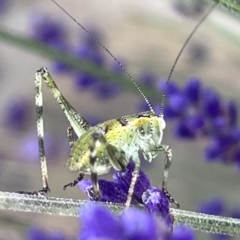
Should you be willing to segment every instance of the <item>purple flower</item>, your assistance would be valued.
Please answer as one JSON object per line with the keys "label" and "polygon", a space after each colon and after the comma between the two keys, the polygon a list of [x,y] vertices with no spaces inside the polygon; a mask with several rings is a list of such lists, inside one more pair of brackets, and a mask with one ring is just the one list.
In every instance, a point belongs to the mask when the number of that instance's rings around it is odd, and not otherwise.
{"label": "purple flower", "polygon": [[[125,172],[121,171],[115,171],[113,177],[115,183],[119,184],[125,193],[128,193],[129,187],[131,183],[132,175],[132,173],[134,169],[135,164],[132,162],[130,162],[127,167]],[[135,199],[140,203],[142,203],[142,196],[145,191],[151,188],[151,186],[150,182],[148,178],[144,172],[140,170],[139,173],[139,175],[137,181],[135,185],[134,192],[134,199]]]}
{"label": "purple flower", "polygon": [[94,88],[95,96],[99,98],[100,99],[108,99],[114,97],[116,97],[120,92],[120,88],[117,84],[108,82],[98,82]]}
{"label": "purple flower", "polygon": [[214,118],[219,116],[220,114],[221,116],[221,105],[220,96],[212,89],[205,89],[202,94],[202,99],[201,99],[203,110],[207,117]]}
{"label": "purple flower", "polygon": [[147,212],[136,209],[128,209],[118,216],[113,213],[108,209],[96,203],[87,203],[80,212],[80,218],[83,226],[79,234],[79,238],[82,240],[93,239],[126,240],[142,240],[149,239],[154,240],[163,239],[163,240],[168,238],[164,236],[169,236],[170,230],[166,224],[159,219],[158,219],[153,215],[151,215]]}
{"label": "purple flower", "polygon": [[99,52],[100,46],[93,48],[88,44],[80,44],[79,46],[74,49],[74,54],[78,57],[82,59],[84,59],[92,62],[100,66],[102,66],[103,65],[105,60],[104,57],[100,51]]}
{"label": "purple flower", "polygon": [[173,228],[173,233],[171,237],[170,236],[170,240],[195,240],[196,238],[196,237],[192,228],[191,228],[186,225],[181,225],[183,224],[179,225],[178,225]]}
{"label": "purple flower", "polygon": [[[99,197],[98,201],[103,202],[109,202],[122,203],[126,202],[127,198],[127,193],[122,190],[120,185],[116,183],[104,180],[99,180],[99,185],[101,192],[100,199]],[[92,198],[91,193],[93,190],[92,181],[90,180],[82,180],[77,184],[80,189],[86,194],[88,195],[91,200],[95,200],[93,199]]]}
{"label": "purple flower", "polygon": [[141,100],[139,104],[138,102],[137,108],[138,112],[140,112],[149,111],[149,107],[147,103],[143,100]]}
{"label": "purple flower", "polygon": [[68,238],[64,233],[58,231],[54,231],[50,232],[37,227],[31,227],[28,231],[27,235],[27,239],[30,240],[70,240],[69,236]]}
{"label": "purple flower", "polygon": [[[23,160],[23,161],[32,162],[39,162],[39,152],[38,143],[37,134],[30,133],[23,139],[19,147],[19,158]],[[58,145],[51,135],[45,133],[44,140],[44,147],[45,145],[46,155],[47,155],[49,159],[53,159],[57,157],[59,152]]]}
{"label": "purple flower", "polygon": [[[180,89],[178,85],[174,82],[170,80],[168,83],[166,94],[168,96],[169,96],[173,94],[178,94],[180,91]],[[164,90],[165,92],[166,84],[167,80],[165,79],[160,79],[158,82],[158,88],[161,93],[163,93]]]}
{"label": "purple flower", "polygon": [[230,215],[229,213],[230,217],[240,219],[240,207],[236,207],[230,210]]}
{"label": "purple flower", "polygon": [[[149,180],[145,174],[141,170],[134,189],[132,204],[138,205],[139,204],[145,204],[146,209],[151,213],[157,214],[166,220],[166,223],[170,226],[172,225],[173,221],[169,213],[169,201],[164,193],[159,189],[151,187]],[[127,167],[125,172],[115,171],[113,176],[114,180],[113,182],[104,180],[99,180],[100,194],[100,198],[97,200],[105,202],[125,203],[127,199],[129,187],[131,182],[132,177],[132,173],[134,169],[134,163],[131,161]],[[87,180],[83,180],[77,184],[83,192],[88,194],[90,200],[94,200],[91,193],[93,189],[91,181]]]}
{"label": "purple flower", "polygon": [[10,129],[15,130],[25,130],[29,122],[31,116],[30,111],[30,107],[28,101],[20,98],[21,99],[15,99],[8,104],[5,111],[5,117],[4,122]]}
{"label": "purple flower", "polygon": [[226,105],[227,113],[229,124],[232,127],[236,127],[238,119],[237,105],[236,104],[234,101],[228,101]]}
{"label": "purple flower", "polygon": [[75,85],[78,90],[85,90],[89,88],[94,86],[95,85],[99,82],[99,79],[92,75],[88,73],[79,72],[76,74],[75,81]]}
{"label": "purple flower", "polygon": [[[238,149],[240,138],[239,140],[238,133],[239,131],[236,127],[238,116],[236,103],[232,101],[223,101],[220,96],[215,90],[208,88],[203,88],[202,84],[198,78],[189,78],[182,90],[177,84],[170,81],[167,89],[166,98],[166,103],[163,110],[165,119],[177,119],[176,123],[173,129],[176,138],[194,139],[197,137],[208,137],[210,141],[204,151],[204,158],[211,161],[218,159],[225,163],[236,162],[238,167],[240,164],[240,152]],[[158,86],[160,91],[163,92],[165,88],[165,81],[159,81]]]}
{"label": "purple flower", "polygon": [[71,67],[70,67],[66,64],[62,62],[58,61],[53,61],[51,64],[51,69],[56,73],[61,74],[68,73],[71,69]]}
{"label": "purple flower", "polygon": [[230,129],[232,130],[222,133],[220,133],[219,136],[214,137],[210,142],[210,143],[205,150],[205,159],[208,160],[214,160],[218,158],[219,158],[223,159],[226,163],[227,160],[231,160],[238,161],[239,152],[238,149],[238,144],[240,140],[240,130],[238,129]]}
{"label": "purple flower", "polygon": [[187,123],[187,119],[183,118],[181,119],[179,119],[175,127],[175,129],[174,133],[175,137],[182,138],[191,139],[195,139],[196,137],[196,133],[195,129],[191,128]]}
{"label": "purple flower", "polygon": [[95,239],[99,238],[100,239],[110,239],[123,240],[124,238],[124,229],[121,223],[120,219],[111,212],[104,207],[98,204],[94,203],[89,203],[84,206],[80,212],[80,218],[83,225],[83,226],[80,232],[80,239],[82,240]]}
{"label": "purple flower", "polygon": [[172,110],[178,114],[183,113],[186,108],[188,103],[187,100],[184,95],[180,93],[175,93],[177,94],[172,94],[170,95],[168,101],[169,99],[168,105]]}
{"label": "purple flower", "polygon": [[226,211],[225,207],[225,203],[223,199],[218,197],[214,197],[210,199],[199,204],[198,211],[199,212],[207,214],[216,215],[221,216],[219,215],[224,215],[225,210]]}
{"label": "purple flower", "polygon": [[[110,68],[111,68],[113,72],[119,74],[119,75],[123,73],[123,69],[122,68],[119,64],[119,63],[113,60]],[[119,57],[120,58],[117,58],[122,65],[125,66],[125,61]]]}
{"label": "purple flower", "polygon": [[31,24],[31,35],[38,40],[44,43],[49,44],[54,46],[57,43],[61,42],[65,40],[65,28],[61,22],[62,21],[56,20],[55,20],[46,14],[40,13],[34,13],[34,17],[33,15],[30,22]]}
{"label": "purple flower", "polygon": [[211,140],[211,141],[205,149],[204,152],[204,159],[208,161],[216,160],[217,158],[221,157],[221,148],[219,144],[216,140]]}
{"label": "purple flower", "polygon": [[142,194],[142,196],[143,202],[150,213],[154,213],[158,214],[160,213],[162,217],[167,217],[165,216],[169,215],[169,202],[167,198],[165,197],[164,192],[159,189],[154,187],[151,189],[149,189]]}
{"label": "purple flower", "polygon": [[[61,74],[62,73],[70,73],[72,69],[73,68],[67,65],[67,64],[57,60],[56,60],[51,63],[51,67],[55,73]],[[61,40],[56,40],[54,43],[54,48],[55,48],[62,51],[62,52],[69,53],[70,51],[70,49],[68,45],[64,41],[60,39]]]}
{"label": "purple flower", "polygon": [[178,114],[174,111],[173,110],[170,106],[166,105],[166,107],[165,105],[163,111],[164,115],[164,119],[166,120],[171,119],[175,119],[173,118],[179,117],[179,114]]}
{"label": "purple flower", "polygon": [[200,101],[201,91],[202,85],[199,79],[197,78],[191,78],[187,79],[187,80],[183,90],[186,97],[193,103],[198,103]]}
{"label": "purple flower", "polygon": [[7,12],[5,11],[8,10],[9,4],[10,6],[10,1],[8,0],[0,0],[0,13],[1,15]]}
{"label": "purple flower", "polygon": [[154,88],[156,85],[156,77],[150,72],[144,72],[141,74],[140,81],[141,83],[148,87],[150,87]]}
{"label": "purple flower", "polygon": [[215,120],[214,118],[212,122],[213,132],[218,132],[226,130],[228,124],[227,119],[223,116],[219,116],[215,118]]}
{"label": "purple flower", "polygon": [[158,220],[153,216],[155,215],[150,215],[149,213],[132,208],[129,209],[124,211],[122,215],[121,216],[121,220],[124,227],[125,233],[125,239],[137,240],[154,239],[159,239],[160,235],[164,235],[164,231],[159,228],[158,230],[158,228],[156,220]]}
{"label": "purple flower", "polygon": [[[98,50],[101,49],[100,45],[96,42],[98,41],[102,42],[102,35],[99,31],[98,29],[97,29],[93,26],[89,26],[87,29],[90,34],[81,34],[80,41],[81,39],[81,43],[89,48],[94,50]],[[96,38],[97,40],[97,41],[95,40]]]}
{"label": "purple flower", "polygon": [[194,131],[200,130],[200,129],[204,127],[205,121],[204,116],[202,114],[198,113],[195,113],[191,114],[190,116],[190,114],[186,117],[185,122],[186,120],[186,125],[191,129]]}

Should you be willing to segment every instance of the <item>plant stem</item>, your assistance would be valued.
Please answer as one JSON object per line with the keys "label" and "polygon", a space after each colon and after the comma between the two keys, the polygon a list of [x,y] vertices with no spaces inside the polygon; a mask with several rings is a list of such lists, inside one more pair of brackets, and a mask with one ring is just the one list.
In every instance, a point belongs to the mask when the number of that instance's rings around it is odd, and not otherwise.
{"label": "plant stem", "polygon": [[[45,214],[63,216],[67,216],[78,217],[80,208],[88,201],[84,200],[67,199],[61,198],[47,197],[32,195],[4,192],[0,192],[0,210],[8,210],[24,212],[45,213]],[[233,236],[240,236],[240,219],[236,219],[204,214],[182,210],[176,209],[171,209],[171,212],[174,216],[176,225],[182,223],[187,224],[197,230],[207,232],[230,235]],[[100,203],[102,204],[110,209],[114,212],[120,214],[124,209],[124,204],[108,203]],[[133,207],[137,207],[143,210],[143,206],[130,206]]]}
{"label": "plant stem", "polygon": [[217,3],[221,6],[222,6],[230,10],[235,12],[240,13],[240,2],[235,0],[211,0],[212,2]]}

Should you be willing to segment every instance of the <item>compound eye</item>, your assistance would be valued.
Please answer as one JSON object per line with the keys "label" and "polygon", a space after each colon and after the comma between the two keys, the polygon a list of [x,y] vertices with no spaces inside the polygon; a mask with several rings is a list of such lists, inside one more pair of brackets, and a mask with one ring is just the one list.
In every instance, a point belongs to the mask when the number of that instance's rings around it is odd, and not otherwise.
{"label": "compound eye", "polygon": [[162,129],[165,129],[166,125],[166,124],[165,120],[161,117],[159,119],[159,124]]}

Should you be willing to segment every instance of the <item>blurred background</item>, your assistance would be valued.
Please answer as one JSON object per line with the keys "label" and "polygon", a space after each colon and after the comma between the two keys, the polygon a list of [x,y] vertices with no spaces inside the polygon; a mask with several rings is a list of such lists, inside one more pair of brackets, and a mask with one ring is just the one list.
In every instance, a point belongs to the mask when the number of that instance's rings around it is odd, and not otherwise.
{"label": "blurred background", "polygon": [[[173,159],[168,186],[169,191],[180,204],[182,209],[204,212],[228,216],[240,216],[239,186],[240,174],[240,134],[237,116],[240,87],[239,79],[240,53],[240,31],[239,16],[220,8],[216,8],[202,25],[184,51],[173,74],[166,109],[167,128],[164,132],[163,144],[170,145],[173,150]],[[48,60],[32,52],[0,42],[0,191],[37,190],[41,188],[40,166],[38,156],[34,92],[34,77],[36,70],[43,66],[48,67],[62,93],[81,115],[94,125],[105,120],[139,112],[147,109],[139,94],[134,94],[119,87],[117,83],[111,84],[85,73],[74,70],[62,63]],[[210,6],[204,1],[197,0],[125,1],[99,1],[80,0],[58,0],[59,4],[90,31],[120,60],[135,79],[145,85],[159,90],[160,99],[162,86],[180,49],[196,24]],[[73,54],[119,74],[122,74],[115,62],[101,49],[68,17],[49,0],[34,1],[24,0],[0,0],[0,27],[22,35],[32,37],[41,42]],[[44,86],[44,121],[49,177],[51,192],[49,196],[73,198],[87,198],[77,187],[63,191],[62,186],[76,178],[78,173],[69,171],[65,166],[69,152],[69,148],[66,130],[69,125],[64,115],[48,89]],[[0,211],[0,239],[34,239],[33,227],[37,226],[50,234],[63,237],[55,239],[75,239],[79,230],[79,221],[74,218],[60,217],[37,214]],[[164,154],[160,154],[151,164],[142,160],[142,168],[148,175],[154,186],[161,186]],[[197,239],[212,239],[211,235],[199,234]],[[160,100],[152,103],[155,109],[159,109]],[[111,179],[111,174],[100,177]]]}

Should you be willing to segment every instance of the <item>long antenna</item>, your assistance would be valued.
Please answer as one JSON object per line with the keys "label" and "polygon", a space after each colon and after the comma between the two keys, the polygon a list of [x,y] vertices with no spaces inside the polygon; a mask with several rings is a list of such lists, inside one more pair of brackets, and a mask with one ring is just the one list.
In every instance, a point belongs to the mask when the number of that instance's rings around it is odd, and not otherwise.
{"label": "long antenna", "polygon": [[73,17],[58,3],[54,0],[49,0],[51,1],[60,9],[68,16],[91,37],[94,41],[108,53],[117,63],[121,69],[127,76],[132,82],[139,92],[147,104],[149,108],[152,113],[155,113],[149,101],[138,85],[137,83],[126,69],[122,64],[107,48],[93,35],[80,23]]}
{"label": "long antenna", "polygon": [[163,117],[164,113],[163,114],[164,108],[164,106],[166,94],[168,88],[168,84],[175,68],[178,61],[183,51],[190,40],[194,34],[200,26],[204,20],[208,17],[213,10],[217,4],[218,3],[216,3],[211,6],[211,7],[197,24],[194,28],[191,33],[188,37],[184,44],[180,50],[176,58],[168,76],[163,93],[161,105],[160,110],[160,117]]}

